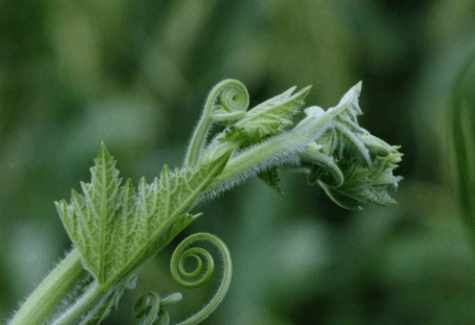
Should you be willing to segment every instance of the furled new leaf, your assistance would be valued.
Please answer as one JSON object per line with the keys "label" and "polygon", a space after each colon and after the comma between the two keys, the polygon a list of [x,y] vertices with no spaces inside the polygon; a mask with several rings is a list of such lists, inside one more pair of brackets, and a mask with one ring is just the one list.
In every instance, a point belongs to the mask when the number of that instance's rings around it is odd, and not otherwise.
{"label": "furled new leaf", "polygon": [[333,109],[348,107],[342,113],[336,116],[333,122],[333,127],[329,128],[316,142],[308,146],[301,156],[303,163],[310,168],[309,179],[309,184],[318,184],[335,203],[347,209],[359,209],[364,205],[370,203],[384,205],[396,203],[390,195],[390,191],[396,188],[401,178],[392,174],[401,160],[402,154],[398,151],[399,147],[390,145],[375,136],[371,135],[368,131],[359,125],[357,117],[362,114],[359,104],[359,96],[361,92],[361,83],[358,83],[347,92]]}

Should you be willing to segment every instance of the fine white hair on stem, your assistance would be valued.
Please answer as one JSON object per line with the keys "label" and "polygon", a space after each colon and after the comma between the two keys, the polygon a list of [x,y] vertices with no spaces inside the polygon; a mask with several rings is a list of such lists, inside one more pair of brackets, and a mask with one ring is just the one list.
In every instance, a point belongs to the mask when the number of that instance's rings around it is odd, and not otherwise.
{"label": "fine white hair on stem", "polygon": [[211,189],[202,195],[200,201],[207,199],[214,198],[221,193],[230,189],[242,183],[247,179],[256,175],[261,172],[273,167],[288,165],[298,165],[299,159],[298,154],[305,150],[306,146],[320,137],[332,124],[332,118],[328,119],[325,114],[318,114],[318,116],[311,116],[303,123],[291,130],[270,138],[258,144],[252,146],[244,150],[231,159],[221,175],[214,184],[212,184]]}
{"label": "fine white hair on stem", "polygon": [[[294,149],[281,152],[277,152],[272,156],[247,169],[240,172],[212,186],[210,190],[202,194],[199,200],[200,202],[218,198],[225,192],[243,183],[248,179],[257,175],[257,174],[273,167],[290,166],[295,165],[295,166],[299,165],[300,160],[298,153],[304,151],[305,145]],[[250,148],[246,150],[251,150],[254,148]]]}

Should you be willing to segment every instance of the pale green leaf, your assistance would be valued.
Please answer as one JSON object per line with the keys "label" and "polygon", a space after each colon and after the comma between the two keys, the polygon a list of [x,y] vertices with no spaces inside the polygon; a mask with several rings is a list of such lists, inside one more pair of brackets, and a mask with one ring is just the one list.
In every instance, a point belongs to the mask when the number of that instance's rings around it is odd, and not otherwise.
{"label": "pale green leaf", "polygon": [[199,195],[206,190],[209,185],[222,170],[230,155],[199,165],[195,168],[185,168],[170,172],[165,165],[159,177],[148,183],[143,178],[135,191],[130,180],[122,185],[114,158],[107,151],[103,145],[91,171],[91,183],[82,183],[82,194],[73,191],[70,203],[62,201],[56,203],[58,212],[70,238],[82,256],[84,265],[92,274],[99,284],[107,287],[119,281],[142,263],[144,259],[155,253],[172,239],[198,216],[187,213],[194,205]]}
{"label": "pale green leaf", "polygon": [[69,204],[64,201],[56,202],[57,210],[69,236],[82,255],[85,267],[92,273],[99,283],[103,283],[114,265],[114,254],[115,244],[112,240],[112,230],[117,222],[117,214],[121,212],[121,182],[114,158],[108,152],[102,143],[99,154],[95,161],[95,166],[91,168],[91,183],[81,183],[82,194],[72,191],[71,200]]}
{"label": "pale green leaf", "polygon": [[309,92],[312,86],[308,86],[295,93],[295,87],[293,87],[283,93],[272,98],[260,104],[247,112],[244,117],[226,131],[225,139],[228,140],[249,143],[254,143],[268,137],[279,133],[294,126],[294,117],[301,112],[305,102],[305,98]]}

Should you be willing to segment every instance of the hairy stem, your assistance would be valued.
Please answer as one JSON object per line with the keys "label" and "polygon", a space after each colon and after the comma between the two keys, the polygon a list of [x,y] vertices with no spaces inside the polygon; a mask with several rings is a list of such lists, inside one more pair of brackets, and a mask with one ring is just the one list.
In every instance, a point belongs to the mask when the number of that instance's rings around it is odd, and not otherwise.
{"label": "hairy stem", "polygon": [[80,298],[57,319],[51,325],[68,325],[77,324],[78,320],[85,315],[92,309],[94,305],[104,293],[104,290],[95,283],[93,283]]}
{"label": "hairy stem", "polygon": [[209,109],[206,107],[194,131],[193,136],[188,148],[185,158],[184,165],[187,166],[192,166],[196,164],[199,160],[200,154],[203,149],[209,129],[212,123],[211,116],[207,113]]}
{"label": "hairy stem", "polygon": [[281,165],[294,157],[295,154],[304,150],[310,143],[314,141],[325,132],[334,118],[348,107],[343,106],[333,108],[327,111],[320,116],[316,116],[304,121],[289,132],[276,136],[243,152],[230,160],[221,174],[216,179],[211,187],[211,191],[221,191],[233,186],[233,182],[237,183],[267,168],[277,165]]}
{"label": "hairy stem", "polygon": [[80,254],[75,248],[58,264],[40,284],[27,299],[16,313],[8,325],[40,325],[47,321],[51,316],[57,306],[65,297],[76,283],[85,273],[80,262]]}

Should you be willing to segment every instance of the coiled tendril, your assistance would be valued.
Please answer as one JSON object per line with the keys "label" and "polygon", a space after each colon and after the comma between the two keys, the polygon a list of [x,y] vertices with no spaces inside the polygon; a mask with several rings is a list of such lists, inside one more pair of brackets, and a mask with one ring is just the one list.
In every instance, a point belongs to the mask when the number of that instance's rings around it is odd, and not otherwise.
{"label": "coiled tendril", "polygon": [[228,125],[237,121],[243,117],[249,107],[249,94],[247,89],[244,84],[237,80],[233,79],[226,79],[214,86],[208,96],[200,119],[189,144],[186,155],[184,164],[187,166],[193,166],[200,160],[201,154],[206,144],[206,139],[212,123],[218,123],[224,125]]}
{"label": "coiled tendril", "polygon": [[[214,235],[207,233],[196,233],[184,239],[176,248],[172,255],[170,265],[170,269],[172,276],[177,283],[185,287],[198,287],[208,282],[211,278],[215,269],[215,262],[213,257],[209,251],[204,248],[193,246],[196,242],[205,242],[213,245],[221,256],[223,265],[223,272],[221,281],[217,290],[209,302],[205,305],[197,312],[176,325],[195,325],[200,323],[210,316],[220,304],[224,298],[230,286],[232,275],[232,262],[229,250],[223,241]],[[175,293],[165,298],[161,299],[159,295],[152,292],[142,297],[137,303],[135,307],[136,314],[140,325],[168,325],[170,318],[168,313],[164,307],[171,304],[179,302],[182,297],[180,293]],[[193,270],[187,270],[185,264],[190,261],[194,261]]]}
{"label": "coiled tendril", "polygon": [[213,122],[221,123],[226,125],[234,122],[242,118],[246,112],[249,106],[249,94],[247,88],[240,81],[232,79],[227,79],[217,84],[212,90],[207,99],[205,110],[209,109],[212,111],[211,116]]}
{"label": "coiled tendril", "polygon": [[[223,265],[223,272],[221,281],[217,290],[208,303],[200,310],[185,320],[179,323],[179,325],[193,325],[201,322],[211,315],[223,300],[230,286],[232,275],[232,262],[229,250],[223,241],[214,235],[207,233],[196,233],[183,240],[176,248],[172,256],[170,265],[171,273],[176,282],[186,287],[197,287],[209,281],[214,271],[215,264],[212,256],[206,249],[199,247],[189,247],[198,242],[206,242],[212,244],[217,250],[221,256]],[[185,270],[185,261],[190,258],[194,259],[196,262],[192,271]]]}

